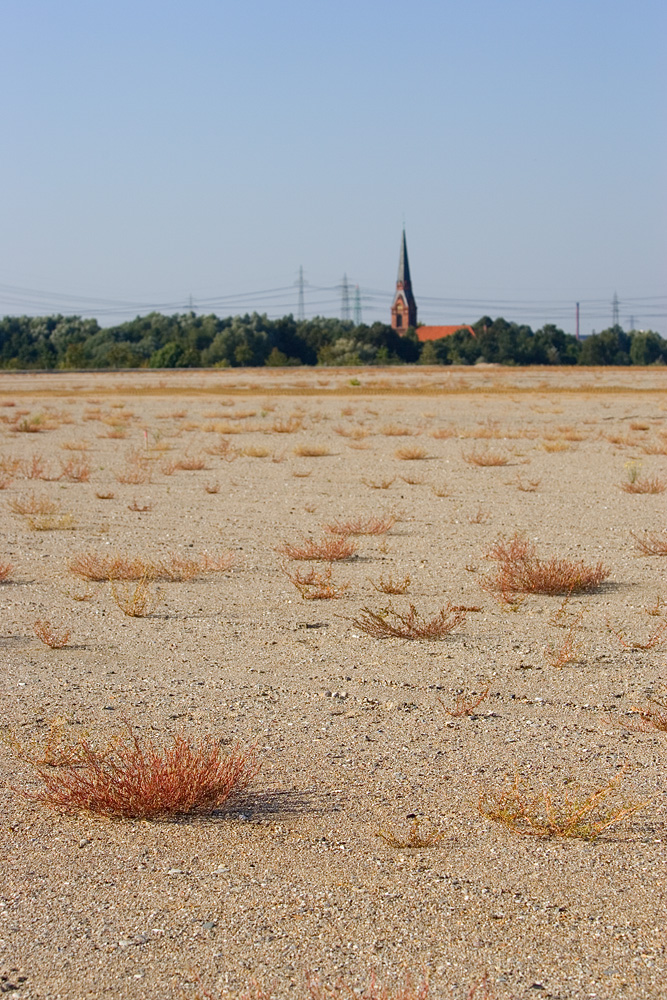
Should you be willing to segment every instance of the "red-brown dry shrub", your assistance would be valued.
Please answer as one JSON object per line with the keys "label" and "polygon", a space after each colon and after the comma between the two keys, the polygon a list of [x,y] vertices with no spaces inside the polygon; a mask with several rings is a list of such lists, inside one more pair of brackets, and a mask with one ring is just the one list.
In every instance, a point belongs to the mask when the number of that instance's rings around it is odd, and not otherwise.
{"label": "red-brown dry shrub", "polygon": [[654,476],[652,477],[641,477],[632,479],[620,483],[620,488],[626,492],[634,494],[656,494],[664,492],[667,487],[667,481],[659,477]]}
{"label": "red-brown dry shrub", "polygon": [[184,471],[194,471],[201,470],[206,468],[206,463],[204,458],[200,456],[184,456],[175,461],[175,468]]}
{"label": "red-brown dry shrub", "polygon": [[500,537],[487,553],[487,558],[494,560],[498,565],[495,574],[484,578],[483,585],[486,589],[505,595],[521,593],[532,593],[548,595],[559,595],[595,591],[610,573],[601,561],[593,566],[586,565],[583,561],[558,558],[542,559],[537,556],[534,545],[522,535],[516,533],[510,540]]}
{"label": "red-brown dry shrub", "polygon": [[410,574],[406,574],[403,578],[395,578],[390,575],[385,577],[381,575],[377,583],[371,580],[368,580],[376,591],[392,595],[405,594],[409,587],[411,580]]}
{"label": "red-brown dry shrub", "polygon": [[509,457],[505,454],[488,450],[479,449],[463,453],[463,458],[467,463],[482,467],[495,467],[508,465]]}
{"label": "red-brown dry shrub", "polygon": [[9,562],[0,562],[0,582],[5,582],[9,577],[13,569],[13,565]]}
{"label": "red-brown dry shrub", "polygon": [[59,629],[51,624],[49,621],[41,620],[35,622],[33,628],[35,634],[43,643],[51,648],[56,649],[65,648],[69,641],[71,633],[70,629]]}
{"label": "red-brown dry shrub", "polygon": [[224,553],[217,557],[213,557],[205,552],[201,557],[192,559],[173,555],[152,564],[152,579],[170,582],[179,582],[188,581],[214,573],[225,572],[233,566],[236,560],[232,553]]}
{"label": "red-brown dry shrub", "polygon": [[292,573],[284,566],[284,573],[297,589],[304,600],[317,600],[334,599],[342,596],[349,588],[349,582],[335,583],[332,578],[332,568],[330,564],[326,569],[320,571],[313,567],[306,570],[297,569]]}
{"label": "red-brown dry shrub", "polygon": [[357,545],[344,536],[328,536],[319,541],[308,539],[299,544],[286,542],[277,548],[278,552],[291,560],[315,561],[320,560],[329,562],[346,560],[354,555],[357,550]]}
{"label": "red-brown dry shrub", "polygon": [[28,479],[38,479],[48,481],[52,481],[58,477],[53,475],[49,465],[44,460],[41,456],[34,455],[29,459],[21,460],[19,468],[22,477]]}
{"label": "red-brown dry shrub", "polygon": [[78,760],[53,769],[36,765],[35,770],[45,786],[33,799],[68,812],[82,811],[113,817],[147,819],[210,812],[221,807],[233,796],[246,788],[259,771],[254,749],[242,750],[238,747],[229,752],[223,751],[218,740],[208,737],[192,741],[181,734],[172,737],[170,743],[160,746],[147,737],[140,736],[127,724],[127,736],[120,742],[115,742],[100,752],[86,739],[81,739],[77,746]]}
{"label": "red-brown dry shrub", "polygon": [[295,415],[286,419],[276,418],[271,427],[271,431],[275,433],[294,433],[303,427],[303,418]]}
{"label": "red-brown dry shrub", "polygon": [[646,532],[643,537],[631,532],[631,534],[641,552],[645,555],[651,556],[656,555],[667,556],[667,531],[661,532]]}
{"label": "red-brown dry shrub", "polygon": [[454,608],[449,603],[431,618],[420,614],[412,603],[407,613],[401,613],[390,607],[384,608],[377,612],[364,607],[358,617],[348,619],[357,628],[374,638],[396,638],[408,640],[440,640],[445,638],[455,629],[466,622],[466,611]]}
{"label": "red-brown dry shrub", "polygon": [[189,581],[213,573],[226,571],[235,563],[235,556],[229,552],[217,557],[211,557],[207,552],[198,558],[190,558],[174,555],[158,560],[148,560],[137,557],[131,558],[123,555],[103,554],[88,552],[74,557],[69,561],[69,568],[71,572],[83,578],[95,581],[105,581],[109,580],[132,581],[148,578],[154,581],[177,582]]}
{"label": "red-brown dry shrub", "polygon": [[89,463],[84,460],[71,459],[66,462],[61,462],[61,470],[59,478],[72,482],[76,482],[80,483],[89,481],[91,469]]}
{"label": "red-brown dry shrub", "polygon": [[86,552],[73,557],[68,564],[70,571],[76,575],[92,581],[123,580],[138,580],[147,575],[150,569],[150,563],[146,560],[118,555],[102,555],[92,552]]}
{"label": "red-brown dry shrub", "polygon": [[344,521],[337,520],[324,526],[326,530],[334,534],[343,535],[379,535],[384,534],[392,528],[398,519],[392,515],[387,515],[383,517],[370,517],[365,519],[360,517]]}

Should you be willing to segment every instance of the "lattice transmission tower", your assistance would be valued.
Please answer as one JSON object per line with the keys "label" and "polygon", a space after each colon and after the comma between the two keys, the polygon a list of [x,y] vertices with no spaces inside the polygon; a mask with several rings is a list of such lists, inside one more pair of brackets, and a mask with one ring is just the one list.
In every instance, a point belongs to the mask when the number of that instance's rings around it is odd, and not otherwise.
{"label": "lattice transmission tower", "polygon": [[298,298],[297,319],[301,321],[305,320],[305,307],[304,290],[305,284],[302,265],[299,268],[299,275],[296,283],[298,287]]}
{"label": "lattice transmission tower", "polygon": [[619,300],[617,295],[615,291],[612,302],[612,326],[619,326]]}
{"label": "lattice transmission tower", "polygon": [[351,318],[350,311],[350,300],[348,279],[346,274],[344,274],[341,285],[341,319],[348,322]]}

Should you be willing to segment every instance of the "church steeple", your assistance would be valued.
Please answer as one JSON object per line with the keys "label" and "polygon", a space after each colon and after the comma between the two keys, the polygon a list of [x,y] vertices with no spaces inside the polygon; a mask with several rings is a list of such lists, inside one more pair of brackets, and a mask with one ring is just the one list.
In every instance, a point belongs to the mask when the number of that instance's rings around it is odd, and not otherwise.
{"label": "church steeple", "polygon": [[403,229],[395,297],[391,311],[391,327],[399,333],[405,332],[408,327],[417,327],[417,308],[412,289],[405,231]]}

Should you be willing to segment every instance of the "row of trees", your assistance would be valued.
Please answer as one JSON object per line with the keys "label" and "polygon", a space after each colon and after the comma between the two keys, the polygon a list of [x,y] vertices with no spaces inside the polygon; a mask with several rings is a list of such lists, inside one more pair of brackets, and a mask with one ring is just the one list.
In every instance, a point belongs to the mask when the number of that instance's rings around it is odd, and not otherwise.
{"label": "row of trees", "polygon": [[653,331],[624,332],[618,325],[580,341],[551,324],[533,332],[531,327],[485,316],[474,325],[474,336],[466,329],[439,341],[420,343],[414,329],[400,337],[388,324],[359,325],[327,317],[297,322],[291,315],[275,320],[256,313],[233,317],[199,316],[192,312],[170,316],[154,313],[114,327],[101,328],[96,320],[62,316],[34,317],[6,317],[0,321],[0,367],[7,369],[71,369],[275,366],[296,365],[471,364],[486,362],[514,365],[646,365],[667,363],[667,341]]}

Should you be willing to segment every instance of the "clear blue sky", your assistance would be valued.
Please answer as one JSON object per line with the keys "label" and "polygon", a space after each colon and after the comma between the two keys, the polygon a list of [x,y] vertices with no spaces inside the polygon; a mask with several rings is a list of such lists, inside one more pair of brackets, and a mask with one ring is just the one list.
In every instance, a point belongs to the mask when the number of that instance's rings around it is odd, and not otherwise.
{"label": "clear blue sky", "polygon": [[405,219],[414,289],[422,322],[472,322],[487,313],[539,326],[552,321],[573,333],[575,300],[582,301],[582,333],[611,325],[613,292],[619,295],[621,324],[667,332],[667,58],[667,4],[662,0],[301,0],[3,0],[0,83],[3,94],[0,241],[0,314],[62,312],[97,316],[104,325],[156,307],[172,313],[189,305],[223,315],[255,309],[277,316],[297,309],[296,275],[304,267],[306,314],[339,315],[341,276],[360,288],[364,320],[386,319],[396,276],[401,229]]}

